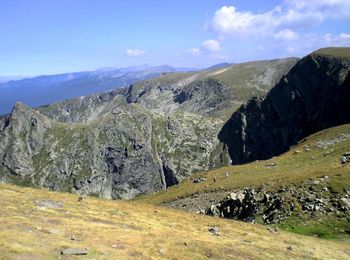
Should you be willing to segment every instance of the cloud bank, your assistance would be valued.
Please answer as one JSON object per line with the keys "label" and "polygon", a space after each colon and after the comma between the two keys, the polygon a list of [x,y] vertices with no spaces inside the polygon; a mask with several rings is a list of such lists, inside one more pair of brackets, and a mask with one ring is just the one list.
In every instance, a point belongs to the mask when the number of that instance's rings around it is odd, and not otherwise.
{"label": "cloud bank", "polygon": [[249,36],[253,34],[265,37],[277,35],[282,35],[288,32],[287,38],[299,30],[316,26],[327,20],[346,19],[350,19],[350,0],[287,0],[282,3],[271,10],[263,13],[255,13],[247,11],[239,11],[233,6],[224,6],[216,11],[210,23],[210,27],[216,32],[222,35],[239,36]]}
{"label": "cloud bank", "polygon": [[[211,20],[207,23],[207,27],[211,32],[216,33],[222,44],[239,41],[248,43],[250,47],[255,46],[255,50],[277,49],[280,53],[304,55],[308,51],[327,46],[350,46],[350,0],[285,0],[270,10],[263,12],[255,12],[242,10],[238,10],[235,6],[223,6],[216,11]],[[336,24],[349,24],[347,31],[337,31]],[[325,31],[325,28],[329,28],[332,33]],[[328,27],[324,25],[328,22]]]}

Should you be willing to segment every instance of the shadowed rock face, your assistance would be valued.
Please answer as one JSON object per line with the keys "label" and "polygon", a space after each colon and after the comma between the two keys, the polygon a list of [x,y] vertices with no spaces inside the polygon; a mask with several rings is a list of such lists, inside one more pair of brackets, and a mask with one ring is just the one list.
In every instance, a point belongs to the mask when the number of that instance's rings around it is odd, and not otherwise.
{"label": "shadowed rock face", "polygon": [[284,152],[292,145],[306,136],[326,128],[350,122],[350,59],[329,55],[323,55],[321,51],[313,53],[299,61],[295,67],[271,90],[265,98],[254,98],[240,107],[238,111],[233,114],[231,118],[224,126],[218,135],[219,139],[228,146],[231,159],[233,164],[245,163],[259,159],[267,159]]}

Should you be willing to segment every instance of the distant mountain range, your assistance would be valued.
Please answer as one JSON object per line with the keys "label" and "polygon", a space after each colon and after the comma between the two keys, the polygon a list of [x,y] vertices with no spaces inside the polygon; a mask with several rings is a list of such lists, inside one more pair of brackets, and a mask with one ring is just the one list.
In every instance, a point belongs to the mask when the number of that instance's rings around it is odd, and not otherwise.
{"label": "distant mountain range", "polygon": [[29,78],[29,76],[23,76],[17,75],[19,76],[0,76],[0,83],[3,83],[16,80],[20,80],[25,78]]}
{"label": "distant mountain range", "polygon": [[175,68],[167,65],[157,66],[142,65],[138,66],[133,66],[125,68],[104,68],[93,71],[78,72],[53,75],[47,75],[17,80],[19,78],[11,77],[0,77],[0,115],[9,113],[16,102],[20,101],[33,107],[36,107],[63,100],[79,96],[83,96],[116,88],[125,87],[137,81],[152,78],[160,75],[164,73],[177,72],[183,72],[197,70],[189,68]]}

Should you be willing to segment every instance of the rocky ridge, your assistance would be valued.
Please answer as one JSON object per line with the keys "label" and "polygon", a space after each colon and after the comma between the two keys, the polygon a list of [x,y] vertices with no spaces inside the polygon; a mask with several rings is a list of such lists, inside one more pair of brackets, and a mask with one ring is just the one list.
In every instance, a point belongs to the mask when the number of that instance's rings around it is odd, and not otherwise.
{"label": "rocky ridge", "polygon": [[346,53],[350,52],[349,48],[321,49],[301,59],[278,84],[267,94],[266,98],[258,97],[252,99],[241,107],[232,116],[219,133],[219,139],[226,144],[233,164],[239,164],[261,159],[267,159],[285,152],[292,145],[306,136],[326,128],[350,122],[350,110],[348,103],[350,92],[350,57]]}
{"label": "rocky ridge", "polygon": [[[224,117],[219,117],[220,113],[232,110],[239,95],[235,93],[235,88],[210,77],[221,74],[216,70],[196,73],[177,73],[164,75],[158,78],[139,82],[126,89],[116,90],[52,104],[35,110],[20,103],[16,104],[11,114],[0,119],[0,181],[48,188],[52,190],[68,191],[116,199],[129,199],[137,195],[164,189],[177,183],[195,172],[208,170],[228,163],[228,157],[224,147],[216,137],[224,122]],[[271,89],[274,81],[286,74],[296,59],[265,62],[261,71],[268,70],[271,63],[278,62],[285,65],[274,71],[274,77],[270,77],[266,87]]]}

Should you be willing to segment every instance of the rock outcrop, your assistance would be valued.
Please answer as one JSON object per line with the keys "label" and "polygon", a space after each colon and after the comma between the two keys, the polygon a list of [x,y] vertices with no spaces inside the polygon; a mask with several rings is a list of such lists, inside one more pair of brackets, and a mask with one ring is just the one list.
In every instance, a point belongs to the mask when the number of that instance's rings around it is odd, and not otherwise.
{"label": "rock outcrop", "polygon": [[292,216],[295,217],[300,217],[302,216],[311,217],[315,214],[323,216],[339,215],[340,212],[346,212],[348,215],[350,211],[350,196],[346,193],[331,192],[327,187],[329,179],[325,176],[315,180],[308,180],[296,185],[291,185],[288,187],[281,187],[276,190],[269,190],[263,186],[256,190],[249,188],[233,192],[224,199],[218,203],[210,206],[204,213],[215,216],[251,222],[256,222],[266,224],[271,224],[282,223]]}
{"label": "rock outcrop", "polygon": [[219,139],[228,146],[230,156],[233,164],[239,164],[261,159],[267,159],[284,152],[292,145],[306,136],[326,128],[350,122],[350,108],[349,104],[350,90],[350,58],[348,56],[335,55],[339,52],[350,52],[349,48],[341,48],[333,50],[322,49],[311,54],[302,59],[290,71],[268,94],[266,98],[262,97],[253,98],[247,103],[243,105],[232,116],[219,133]]}
{"label": "rock outcrop", "polygon": [[0,132],[1,136],[0,143],[0,151],[2,170],[3,172],[7,172],[9,174],[2,174],[0,179],[10,180],[12,176],[19,177],[23,180],[33,177],[35,173],[32,161],[32,157],[42,149],[42,146],[45,132],[52,125],[49,119],[38,112],[26,106],[21,103],[17,103],[14,108],[10,116],[3,117],[0,121]]}
{"label": "rock outcrop", "polygon": [[138,194],[168,188],[195,171],[209,168],[209,162],[213,160],[212,150],[219,144],[215,137],[219,128],[219,123],[212,119],[202,120],[199,116],[193,115],[164,116],[150,112],[137,104],[132,104],[115,108],[99,118],[88,123],[61,123],[53,120],[30,108],[18,102],[10,116],[8,125],[4,128],[0,142],[0,156],[3,167],[1,176],[2,180],[15,183],[49,188],[53,190],[73,191],[78,193],[101,196],[107,198],[129,199]]}

